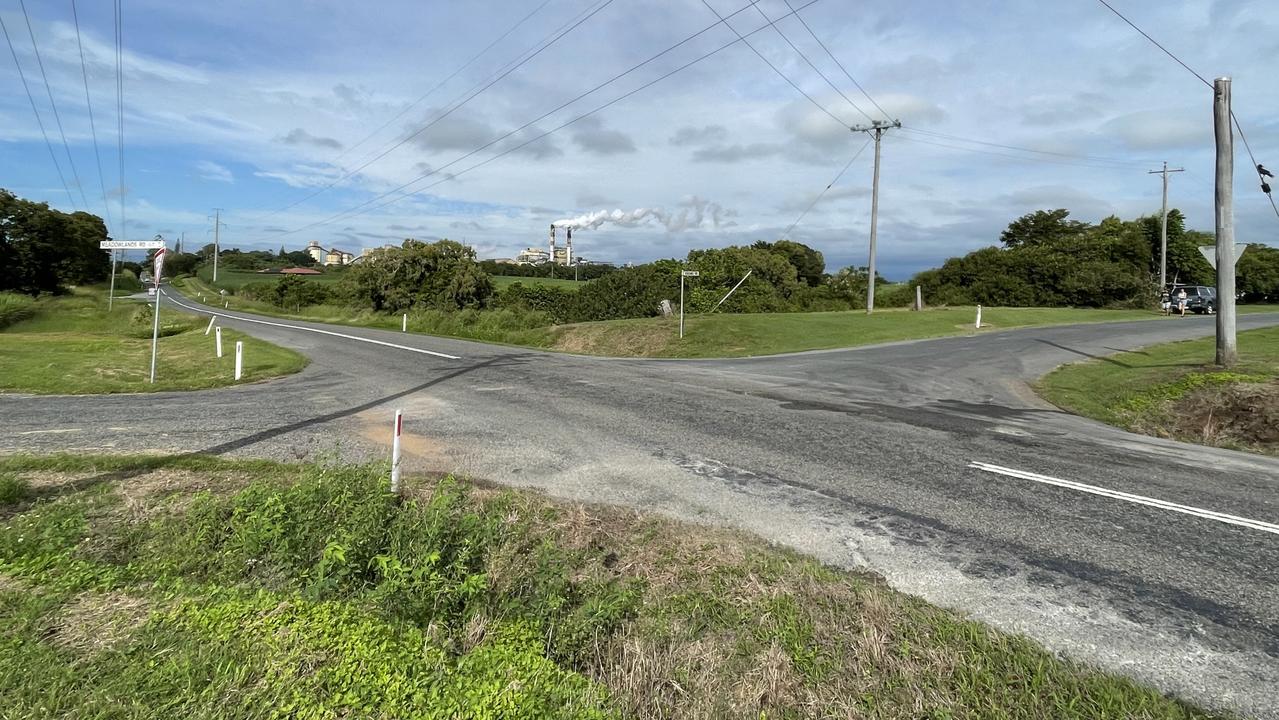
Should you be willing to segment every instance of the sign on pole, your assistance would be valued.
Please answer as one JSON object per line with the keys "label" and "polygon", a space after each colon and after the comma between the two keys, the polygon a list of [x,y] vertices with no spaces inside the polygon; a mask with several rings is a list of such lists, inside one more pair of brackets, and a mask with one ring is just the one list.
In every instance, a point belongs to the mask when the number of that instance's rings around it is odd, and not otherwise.
{"label": "sign on pole", "polygon": [[693,270],[682,270],[680,280],[680,307],[679,330],[679,337],[681,340],[684,336],[684,286],[685,278],[690,277],[699,277],[701,272]]}
{"label": "sign on pole", "polygon": [[[1217,268],[1216,245],[1208,245],[1206,246],[1198,246],[1198,250],[1205,258],[1214,270]],[[1246,243],[1234,243],[1234,258],[1236,265],[1239,258],[1250,245]]]}
{"label": "sign on pole", "polygon": [[165,247],[165,241],[160,239],[158,240],[130,240],[108,241],[100,241],[99,245],[101,249],[127,250],[132,249],[157,249]]}
{"label": "sign on pole", "polygon": [[157,238],[155,242],[159,242],[160,246],[153,259],[154,267],[155,303],[153,322],[153,342],[150,372],[150,383],[155,383],[155,376],[158,341],[159,313],[161,300],[160,284],[161,280],[164,258],[166,251],[163,240]]}

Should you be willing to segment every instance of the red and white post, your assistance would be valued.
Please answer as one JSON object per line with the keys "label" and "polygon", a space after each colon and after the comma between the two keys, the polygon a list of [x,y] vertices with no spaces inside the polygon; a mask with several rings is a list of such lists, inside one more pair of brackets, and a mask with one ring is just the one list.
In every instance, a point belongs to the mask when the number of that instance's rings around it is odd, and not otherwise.
{"label": "red and white post", "polygon": [[400,493],[401,462],[402,410],[397,409],[395,413],[392,450],[391,481],[390,491],[396,494]]}

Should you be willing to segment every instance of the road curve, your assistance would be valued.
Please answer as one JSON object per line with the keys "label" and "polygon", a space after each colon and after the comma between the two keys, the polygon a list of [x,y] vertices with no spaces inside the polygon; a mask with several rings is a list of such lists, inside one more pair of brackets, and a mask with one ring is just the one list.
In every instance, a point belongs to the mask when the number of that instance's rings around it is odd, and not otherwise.
{"label": "road curve", "polygon": [[[386,457],[392,411],[404,408],[407,468],[464,473],[582,501],[620,503],[701,521],[738,526],[838,565],[878,571],[894,586],[1202,704],[1258,717],[1279,718],[1273,695],[1279,676],[1279,460],[1134,435],[1060,412],[1033,396],[1024,384],[1064,362],[1213,333],[1212,317],[1011,330],[980,335],[747,359],[666,361],[589,358],[402,333],[280,320],[200,306],[169,291],[168,296],[198,312],[218,314],[221,323],[309,355],[312,365],[290,378],[214,391],[85,397],[5,395],[0,403],[0,452],[157,450],[295,459],[329,457],[357,460]],[[1239,329],[1279,324],[1279,315],[1241,315]]]}

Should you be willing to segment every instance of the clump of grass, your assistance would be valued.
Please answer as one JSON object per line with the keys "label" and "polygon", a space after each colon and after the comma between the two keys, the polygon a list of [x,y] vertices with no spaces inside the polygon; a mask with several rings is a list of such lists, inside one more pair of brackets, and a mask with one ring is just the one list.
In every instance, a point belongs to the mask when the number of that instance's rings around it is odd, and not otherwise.
{"label": "clump of grass", "polygon": [[[48,499],[9,519],[0,534],[0,664],[28,671],[0,674],[0,704],[16,715],[147,717],[155,715],[341,717],[781,718],[822,716],[886,718],[942,717],[1189,718],[1209,716],[1132,683],[1060,660],[1033,645],[892,591],[874,577],[835,570],[738,533],[688,525],[622,510],[557,504],[532,494],[475,487],[452,478],[430,481],[413,478],[403,498],[387,492],[384,467],[287,466],[193,458],[18,459],[0,460],[3,472],[59,469],[64,486],[44,487]],[[218,490],[228,476],[243,480],[234,489]]]}
{"label": "clump of grass", "polygon": [[29,296],[10,292],[0,292],[0,330],[29,316],[33,311],[35,300]]}
{"label": "clump of grass", "polygon": [[12,474],[6,473],[0,473],[0,507],[14,505],[27,499],[31,494],[31,487],[29,482]]}

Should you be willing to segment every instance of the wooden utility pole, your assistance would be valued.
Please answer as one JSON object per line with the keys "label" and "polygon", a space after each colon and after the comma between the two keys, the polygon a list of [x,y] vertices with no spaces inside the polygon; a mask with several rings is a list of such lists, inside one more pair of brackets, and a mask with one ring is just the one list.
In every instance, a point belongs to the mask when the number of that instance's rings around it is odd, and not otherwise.
{"label": "wooden utility pole", "polygon": [[221,224],[220,221],[220,208],[215,208],[214,228],[215,240],[214,247],[215,245],[213,267],[212,282],[216,284],[217,280],[218,262],[220,251],[219,233]]}
{"label": "wooden utility pole", "polygon": [[1167,228],[1168,206],[1168,173],[1183,172],[1184,168],[1169,169],[1165,160],[1162,170],[1149,171],[1148,174],[1161,174],[1163,178],[1161,237],[1161,250],[1160,255],[1161,261],[1159,289],[1161,293],[1167,290],[1166,276],[1167,264]]}
{"label": "wooden utility pole", "polygon": [[867,292],[867,314],[873,313],[875,289],[877,245],[877,220],[881,151],[881,139],[884,131],[891,128],[901,128],[900,120],[888,121],[881,121],[875,120],[868,126],[855,126],[850,129],[854,132],[867,132],[873,136],[875,147],[869,249],[868,285]]}
{"label": "wooden utility pole", "polygon": [[1231,106],[1231,79],[1223,76],[1214,81],[1214,113],[1216,148],[1215,214],[1217,292],[1216,307],[1216,364],[1231,368],[1237,361],[1233,208],[1233,142]]}

